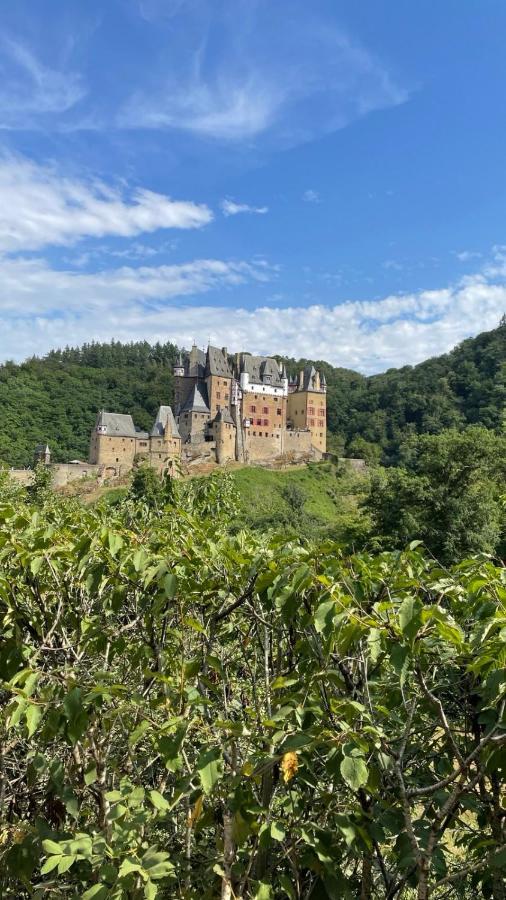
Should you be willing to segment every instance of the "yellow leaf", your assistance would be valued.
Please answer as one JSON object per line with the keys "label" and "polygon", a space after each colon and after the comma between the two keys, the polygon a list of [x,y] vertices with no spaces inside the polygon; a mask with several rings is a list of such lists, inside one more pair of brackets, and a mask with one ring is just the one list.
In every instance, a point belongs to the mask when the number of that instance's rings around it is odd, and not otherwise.
{"label": "yellow leaf", "polygon": [[289,783],[294,777],[298,768],[298,761],[297,754],[290,750],[283,755],[281,763],[281,769],[283,773],[283,778],[285,783]]}
{"label": "yellow leaf", "polygon": [[203,807],[203,795],[199,796],[191,813],[189,817],[189,824],[192,829],[200,817],[202,813]]}

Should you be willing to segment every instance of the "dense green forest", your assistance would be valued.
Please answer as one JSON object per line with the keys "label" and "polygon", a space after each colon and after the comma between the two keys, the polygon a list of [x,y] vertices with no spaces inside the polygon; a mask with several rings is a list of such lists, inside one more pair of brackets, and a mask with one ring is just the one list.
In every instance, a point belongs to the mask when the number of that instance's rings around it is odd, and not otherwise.
{"label": "dense green forest", "polygon": [[[159,404],[173,402],[172,366],[178,349],[171,343],[152,345],[146,343],[122,344],[113,342],[51,352],[44,359],[34,358],[18,365],[9,361],[0,367],[0,459],[11,465],[30,465],[36,443],[48,440],[56,461],[87,457],[90,432],[97,412],[102,407],[132,414],[137,425],[143,428],[150,426]],[[416,366],[390,370],[383,374],[366,377],[346,369],[332,367],[324,361],[315,361],[325,372],[328,383],[328,419],[330,434],[329,446],[338,452],[388,462],[398,462],[400,445],[412,433],[436,434],[447,428],[477,423],[494,430],[501,428],[504,421],[506,393],[506,325],[504,321],[497,329],[465,341],[449,354],[428,360]],[[290,370],[294,373],[308,360],[287,360]]]}
{"label": "dense green forest", "polygon": [[[503,900],[506,841],[502,785],[506,766],[506,583],[502,564],[476,552],[489,535],[466,520],[473,556],[444,567],[415,542],[402,550],[351,549],[302,527],[297,536],[282,522],[269,529],[238,526],[244,514],[231,472],[185,481],[159,480],[151,468],[138,467],[125,497],[84,508],[77,499],[51,494],[47,469],[40,467],[28,492],[0,474],[0,896],[14,900],[164,900],[283,900],[472,900],[481,897]],[[464,509],[484,472],[475,461],[493,435],[484,429],[468,430],[452,470],[457,430],[442,436],[434,478],[445,466],[455,477],[474,467],[457,496]],[[411,448],[409,477],[422,478],[431,503],[428,453],[422,444]],[[285,482],[279,489],[289,508],[304,517],[304,508]]]}

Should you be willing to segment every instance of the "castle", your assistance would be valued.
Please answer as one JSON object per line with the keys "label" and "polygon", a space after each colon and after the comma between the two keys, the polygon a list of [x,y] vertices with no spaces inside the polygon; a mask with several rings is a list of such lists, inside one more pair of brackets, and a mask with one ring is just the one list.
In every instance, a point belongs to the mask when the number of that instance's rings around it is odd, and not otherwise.
{"label": "castle", "polygon": [[138,431],[130,415],[100,411],[91,438],[89,463],[104,468],[106,474],[118,475],[132,467],[137,460],[143,459],[160,472],[177,473],[178,462],[210,458],[220,465],[233,460],[248,464],[274,461],[278,459],[321,459],[326,451],[326,376],[308,365],[294,378],[289,378],[284,365],[271,358],[242,353],[230,357],[226,349],[209,346],[206,353],[194,345],[189,353],[180,355],[174,369],[174,413],[169,406],[161,406],[151,432]]}

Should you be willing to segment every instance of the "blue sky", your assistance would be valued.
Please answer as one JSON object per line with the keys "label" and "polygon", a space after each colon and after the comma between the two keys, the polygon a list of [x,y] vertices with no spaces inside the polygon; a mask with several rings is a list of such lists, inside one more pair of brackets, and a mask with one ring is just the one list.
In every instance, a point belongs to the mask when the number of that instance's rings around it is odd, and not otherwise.
{"label": "blue sky", "polygon": [[418,361],[447,350],[463,338],[496,325],[506,308],[506,120],[504,115],[506,6],[500,1],[375,0],[374,4],[323,0],[51,0],[4,2],[0,34],[0,359],[21,359],[57,346],[114,338],[226,344],[229,348],[320,358],[368,373]]}

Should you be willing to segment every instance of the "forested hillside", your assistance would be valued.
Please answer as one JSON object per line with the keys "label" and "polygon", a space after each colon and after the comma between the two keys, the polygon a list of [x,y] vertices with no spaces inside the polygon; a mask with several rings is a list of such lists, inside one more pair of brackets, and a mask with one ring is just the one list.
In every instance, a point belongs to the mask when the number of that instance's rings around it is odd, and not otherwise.
{"label": "forested hillside", "polygon": [[[114,342],[52,352],[42,359],[34,358],[20,365],[9,362],[0,367],[0,460],[13,465],[31,464],[34,446],[41,441],[49,441],[56,460],[87,457],[90,432],[98,409],[102,407],[132,414],[137,425],[145,428],[150,425],[159,404],[173,402],[172,368],[178,349],[171,343],[150,345],[145,342],[124,345]],[[340,452],[345,448],[349,455],[381,456],[384,462],[397,462],[400,444],[411,433],[437,433],[446,428],[475,423],[497,430],[503,422],[506,396],[506,321],[496,329],[465,341],[449,354],[430,359],[414,367],[408,366],[370,377],[317,360],[328,380],[328,423],[334,437],[330,445]],[[290,370],[295,373],[307,360],[287,360]]]}

